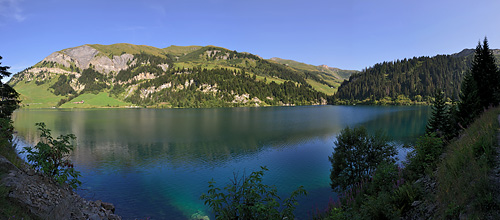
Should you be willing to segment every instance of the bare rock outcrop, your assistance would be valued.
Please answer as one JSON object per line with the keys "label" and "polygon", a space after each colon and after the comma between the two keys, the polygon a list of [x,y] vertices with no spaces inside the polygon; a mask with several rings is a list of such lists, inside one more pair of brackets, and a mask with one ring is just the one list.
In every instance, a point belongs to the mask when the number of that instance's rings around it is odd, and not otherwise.
{"label": "bare rock outcrop", "polygon": [[8,197],[11,202],[25,208],[27,213],[42,219],[121,219],[121,217],[114,214],[115,208],[112,204],[99,201],[89,201],[80,197],[66,185],[62,186],[45,176],[35,173],[35,171],[28,167],[19,169],[2,156],[0,156],[0,169],[8,174],[0,180],[0,184],[9,188],[9,192]]}
{"label": "bare rock outcrop", "polygon": [[120,56],[113,56],[113,59],[108,58],[110,57],[104,56],[99,56],[89,62],[95,67],[95,69],[99,72],[104,73],[108,73],[112,72],[117,73],[121,70],[128,68],[128,62],[132,60],[133,60],[134,56],[130,54],[123,54]]}
{"label": "bare rock outcrop", "polygon": [[89,46],[85,45],[81,46],[64,50],[64,53],[70,56],[76,64],[80,69],[84,69],[88,68],[91,61],[99,52],[99,51]]}
{"label": "bare rock outcrop", "polygon": [[66,67],[70,67],[72,62],[77,67],[81,69],[81,70],[86,69],[91,65],[99,72],[107,74],[111,72],[117,73],[121,70],[128,68],[129,64],[131,65],[135,64],[133,54],[128,54],[116,55],[111,59],[107,56],[101,54],[98,50],[87,45],[76,47],[53,53],[41,61],[58,63]]}

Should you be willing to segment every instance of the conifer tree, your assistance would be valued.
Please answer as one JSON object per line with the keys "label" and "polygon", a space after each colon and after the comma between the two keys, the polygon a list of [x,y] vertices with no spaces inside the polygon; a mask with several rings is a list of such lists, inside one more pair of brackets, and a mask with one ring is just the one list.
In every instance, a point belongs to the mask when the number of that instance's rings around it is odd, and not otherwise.
{"label": "conifer tree", "polygon": [[499,92],[500,80],[498,68],[497,68],[495,59],[492,53],[489,48],[488,42],[486,36],[482,46],[480,42],[479,42],[475,52],[474,58],[472,63],[471,74],[477,84],[478,88],[478,94],[480,101],[481,107],[486,108],[492,105],[497,106],[499,102]]}
{"label": "conifer tree", "polygon": [[[19,102],[20,102],[18,99],[19,95],[12,87],[7,84],[5,84],[0,81],[0,114],[0,118],[10,118],[11,115],[18,106]],[[7,70],[11,67],[5,66],[0,66],[0,80],[4,77],[8,77],[12,74]],[[1,55],[0,57],[0,61],[2,59]]]}
{"label": "conifer tree", "polygon": [[470,71],[466,73],[462,82],[460,96],[460,100],[457,107],[456,117],[458,122],[463,127],[467,127],[474,119],[474,118],[478,116],[482,108],[479,97],[478,92],[478,87],[477,83],[472,76]]}
{"label": "conifer tree", "polygon": [[439,90],[434,94],[434,100],[432,103],[432,114],[427,124],[426,129],[426,134],[436,133],[439,137],[443,137],[447,136],[452,133],[451,128],[451,117],[449,108],[446,103],[444,93]]}

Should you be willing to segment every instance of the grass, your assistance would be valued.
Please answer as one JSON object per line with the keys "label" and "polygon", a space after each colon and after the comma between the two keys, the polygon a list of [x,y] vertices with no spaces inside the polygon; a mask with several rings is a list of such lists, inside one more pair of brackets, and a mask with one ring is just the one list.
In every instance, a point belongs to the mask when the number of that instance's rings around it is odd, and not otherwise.
{"label": "grass", "polygon": [[[52,79],[39,86],[32,82],[27,83],[23,82],[19,83],[13,88],[20,93],[21,105],[25,108],[50,108],[55,106],[64,97],[55,95],[49,91],[49,86],[53,84],[55,79]],[[109,96],[107,92],[102,92],[96,95],[94,94],[83,94],[64,104],[59,107],[64,108],[90,108],[113,107],[121,107],[133,105]],[[76,104],[72,102],[78,102],[83,100],[86,102],[83,104]]]}
{"label": "grass", "polygon": [[5,139],[4,138],[0,138],[0,155],[4,156],[4,157],[17,167],[21,167],[24,163],[24,161],[18,157],[18,156],[14,147],[12,144]]}
{"label": "grass", "polygon": [[172,54],[176,56],[183,56],[189,53],[202,48],[201,46],[178,46],[172,45],[168,47],[163,49],[166,53]]}
{"label": "grass", "polygon": [[28,82],[19,82],[14,88],[20,95],[21,104],[25,108],[49,108],[55,106],[63,96],[57,96],[53,94],[53,93],[49,91],[49,86],[53,84],[56,79],[52,79],[41,85],[36,85],[34,81]]}
{"label": "grass", "polygon": [[437,195],[437,200],[440,205],[439,209],[439,213],[444,218],[456,218],[463,217],[473,219],[483,219],[487,217],[489,211],[498,210],[498,204],[495,204],[490,183],[489,182],[488,174],[492,167],[493,158],[497,141],[496,135],[499,127],[497,118],[500,111],[500,107],[486,112],[479,118],[464,132],[462,137],[448,145],[446,155],[438,166],[437,179],[438,184]]}
{"label": "grass", "polygon": [[270,60],[281,64],[285,64],[291,67],[298,69],[310,71],[318,71],[318,67],[316,66],[292,60],[278,58],[274,57],[276,58],[271,58]]}
{"label": "grass", "polygon": [[265,79],[267,84],[268,82],[268,84],[272,82],[275,82],[277,84],[281,84],[285,82],[286,80],[279,78],[275,77],[267,76],[256,75],[256,79],[259,81],[264,81]]}
{"label": "grass", "polygon": [[332,95],[336,92],[338,87],[336,87],[332,88],[327,85],[323,84],[311,79],[306,79],[306,82],[310,84],[316,91],[322,92],[328,95]]}
{"label": "grass", "polygon": [[[131,106],[132,104],[119,100],[116,99],[112,97],[109,97],[109,94],[105,92],[101,92],[98,94],[93,94],[89,93],[87,94],[83,94],[75,98],[60,106],[62,108],[89,108],[110,107],[118,107]],[[73,102],[79,102],[84,100],[84,104],[77,104]]]}
{"label": "grass", "polygon": [[149,54],[162,57],[166,57],[165,56],[162,49],[150,46],[142,45],[136,45],[124,43],[120,43],[116,44],[109,45],[91,44],[87,45],[98,50],[106,56],[112,58],[112,56],[119,56],[123,54],[123,53],[134,54],[146,53]]}

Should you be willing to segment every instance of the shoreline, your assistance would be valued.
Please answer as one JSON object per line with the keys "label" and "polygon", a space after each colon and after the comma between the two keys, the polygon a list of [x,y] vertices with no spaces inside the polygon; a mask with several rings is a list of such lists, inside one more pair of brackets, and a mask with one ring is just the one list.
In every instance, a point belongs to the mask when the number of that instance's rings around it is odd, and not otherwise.
{"label": "shoreline", "polygon": [[119,220],[123,218],[115,214],[115,206],[110,203],[103,202],[99,200],[94,201],[86,200],[72,190],[70,186],[65,184],[61,185],[49,178],[38,173],[25,163],[19,168],[14,165],[4,156],[0,155],[0,171],[5,174],[0,179],[0,186],[8,188],[7,198],[11,204],[21,207],[27,215],[42,219],[100,219]]}

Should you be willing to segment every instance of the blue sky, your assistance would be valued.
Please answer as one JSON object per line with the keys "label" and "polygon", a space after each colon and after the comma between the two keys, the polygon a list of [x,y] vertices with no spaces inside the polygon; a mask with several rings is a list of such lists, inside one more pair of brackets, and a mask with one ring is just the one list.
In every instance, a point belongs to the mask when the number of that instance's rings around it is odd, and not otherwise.
{"label": "blue sky", "polygon": [[0,53],[2,65],[11,66],[11,72],[15,73],[33,65],[55,51],[86,44],[103,44],[128,43],[152,46],[162,48],[172,45],[215,45],[233,50],[250,52],[266,58],[277,57],[318,65],[324,64],[334,67],[359,70],[379,62],[418,56],[431,56],[458,52],[465,48],[474,48],[479,40],[488,37],[491,48],[500,48],[500,0],[425,0],[413,1],[391,0],[306,0],[302,1],[288,0],[189,0],[175,1],[163,0],[121,1],[92,0],[0,0]]}

